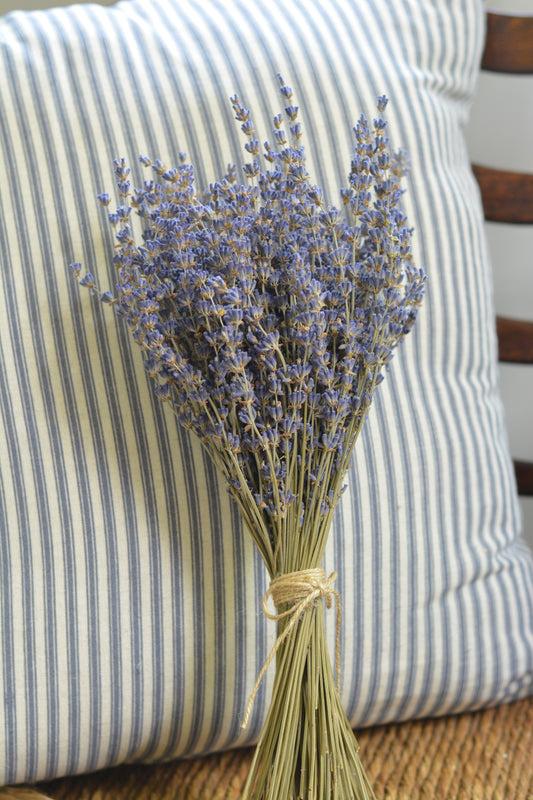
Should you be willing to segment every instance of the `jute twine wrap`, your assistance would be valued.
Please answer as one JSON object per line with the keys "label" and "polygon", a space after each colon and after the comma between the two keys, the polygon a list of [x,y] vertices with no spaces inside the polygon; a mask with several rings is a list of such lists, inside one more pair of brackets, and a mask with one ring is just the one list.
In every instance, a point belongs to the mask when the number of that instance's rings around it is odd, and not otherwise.
{"label": "jute twine wrap", "polygon": [[[323,568],[315,568],[296,572],[283,574],[272,580],[268,589],[263,598],[262,606],[265,616],[269,619],[277,622],[285,618],[291,619],[283,631],[278,637],[265,662],[260,672],[248,703],[241,727],[246,729],[260,684],[269,666],[283,642],[289,635],[305,612],[314,607],[319,599],[324,598],[327,608],[331,608],[334,597],[336,601],[337,618],[336,623],[336,644],[335,663],[337,690],[340,691],[340,642],[341,608],[339,593],[331,587],[337,578],[337,573],[333,572],[327,579]],[[267,606],[270,597],[277,609],[289,605],[288,609],[274,614],[270,612]]]}

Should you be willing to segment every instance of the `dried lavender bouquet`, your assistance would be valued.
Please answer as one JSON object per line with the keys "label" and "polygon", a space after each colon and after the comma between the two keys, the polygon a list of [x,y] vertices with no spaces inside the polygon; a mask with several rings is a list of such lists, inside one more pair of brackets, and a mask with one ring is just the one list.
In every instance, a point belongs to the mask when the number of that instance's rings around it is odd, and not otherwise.
{"label": "dried lavender bouquet", "polygon": [[[292,105],[292,91],[278,78],[285,111],[274,118],[274,139],[263,146],[268,169],[260,169],[260,145],[249,113],[236,96],[230,100],[247,139],[245,149],[252,159],[244,166],[245,184],[237,182],[235,168],[201,194],[195,190],[193,167],[183,162],[173,170],[143,157],[155,177],[132,192],[125,160],[114,162],[120,206],[108,217],[118,228],[114,261],[118,277],[116,293],[101,296],[125,319],[144,354],[144,363],[159,398],[168,404],[182,424],[197,435],[224,477],[269,573],[271,584],[262,604],[266,614],[277,621],[277,642],[257,680],[276,656],[276,671],[272,699],[243,795],[248,799],[363,800],[374,796],[358,756],[358,746],[340,701],[326,642],[322,607],[340,599],[333,587],[335,575],[326,576],[321,566],[334,511],[341,495],[352,451],[393,349],[413,325],[423,294],[425,274],[412,263],[411,234],[399,204],[407,156],[391,152],[383,118],[369,123],[363,115],[354,129],[355,141],[348,188],[341,191],[344,210],[326,207],[321,190],[311,183],[306,167],[297,108]],[[141,218],[142,243],[136,243],[133,209]],[[91,274],[81,277],[81,284],[96,288]],[[257,685],[242,723],[247,724]],[[378,111],[383,113],[387,100],[378,99]],[[81,264],[71,265],[79,278]]]}

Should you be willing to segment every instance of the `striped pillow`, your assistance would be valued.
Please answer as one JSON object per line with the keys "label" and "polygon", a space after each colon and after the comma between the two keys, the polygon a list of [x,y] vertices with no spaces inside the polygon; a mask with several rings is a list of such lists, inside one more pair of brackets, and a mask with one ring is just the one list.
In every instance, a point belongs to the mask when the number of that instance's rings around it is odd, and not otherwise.
{"label": "striped pillow", "polygon": [[[260,691],[248,730],[239,730],[241,713],[276,632],[259,611],[267,577],[219,478],[199,447],[157,402],[126,328],[69,278],[67,264],[78,259],[106,286],[112,285],[112,233],[94,197],[113,186],[112,158],[124,155],[132,163],[137,184],[143,179],[135,161],[139,152],[173,163],[184,149],[197,167],[199,185],[221,176],[229,161],[242,162],[242,139],[227,99],[236,91],[250,108],[263,138],[270,136],[271,115],[280,110],[275,75],[281,71],[300,104],[311,174],[336,204],[350,165],[352,126],[362,111],[372,115],[376,96],[388,94],[393,145],[407,147],[413,163],[405,209],[416,230],[416,258],[429,274],[428,294],[416,329],[398,355],[372,409],[331,534],[325,568],[337,570],[342,603],[342,699],[354,726],[460,711],[522,697],[531,691],[533,663],[532,559],[519,537],[520,521],[497,385],[491,282],[479,200],[461,132],[474,90],[483,35],[483,9],[479,0],[292,0],[132,0],[107,8],[91,5],[31,13],[15,12],[0,20],[0,256],[1,262],[0,327],[0,602],[2,639],[0,661],[0,784],[87,771],[124,761],[166,759],[243,745],[256,739],[267,708],[273,669]],[[330,614],[328,633],[333,648],[335,623]]]}

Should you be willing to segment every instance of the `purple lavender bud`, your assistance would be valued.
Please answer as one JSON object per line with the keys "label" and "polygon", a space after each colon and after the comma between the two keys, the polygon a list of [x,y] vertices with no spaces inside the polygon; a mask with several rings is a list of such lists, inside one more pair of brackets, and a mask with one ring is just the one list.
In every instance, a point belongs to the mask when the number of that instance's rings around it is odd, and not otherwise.
{"label": "purple lavender bud", "polygon": [[90,273],[86,273],[86,274],[80,281],[80,285],[91,289],[95,288],[94,276]]}

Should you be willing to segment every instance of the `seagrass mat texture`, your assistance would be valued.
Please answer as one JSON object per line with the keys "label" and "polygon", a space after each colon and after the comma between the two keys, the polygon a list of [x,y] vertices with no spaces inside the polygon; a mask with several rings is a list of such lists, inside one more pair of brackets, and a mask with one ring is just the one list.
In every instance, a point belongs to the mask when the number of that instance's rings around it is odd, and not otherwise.
{"label": "seagrass mat texture", "polygon": [[[379,800],[533,800],[533,698],[488,710],[432,720],[408,722],[361,731],[359,735],[362,758]],[[198,759],[151,766],[123,766],[88,775],[60,779],[31,789],[18,788],[0,789],[0,800],[38,800],[44,796],[59,800],[239,800],[252,755],[252,750],[239,750]]]}

